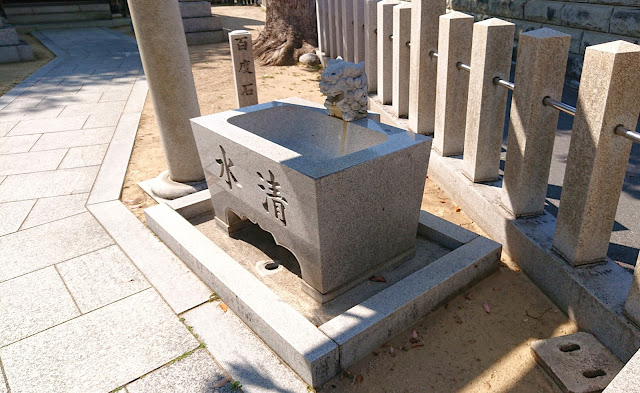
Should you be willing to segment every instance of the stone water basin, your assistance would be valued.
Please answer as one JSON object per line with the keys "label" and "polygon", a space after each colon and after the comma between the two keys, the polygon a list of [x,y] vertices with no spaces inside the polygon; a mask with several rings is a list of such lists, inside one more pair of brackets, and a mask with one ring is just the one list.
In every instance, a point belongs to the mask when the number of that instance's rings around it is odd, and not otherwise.
{"label": "stone water basin", "polygon": [[230,233],[243,227],[243,220],[249,220],[273,235],[276,242],[290,250],[299,262],[304,291],[319,302],[326,302],[382,269],[400,263],[414,254],[420,207],[432,139],[368,119],[347,123],[339,119],[327,116],[322,107],[299,99],[287,99],[191,119],[199,154],[205,173],[217,222]]}

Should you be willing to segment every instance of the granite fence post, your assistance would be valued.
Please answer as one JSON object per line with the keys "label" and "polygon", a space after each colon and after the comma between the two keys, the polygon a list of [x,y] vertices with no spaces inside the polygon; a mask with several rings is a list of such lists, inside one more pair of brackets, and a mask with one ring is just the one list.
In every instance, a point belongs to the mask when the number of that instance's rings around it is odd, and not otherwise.
{"label": "granite fence post", "polygon": [[342,0],[342,32],[344,60],[351,62],[355,61],[354,60],[354,13],[353,0]]}
{"label": "granite fence post", "polygon": [[335,0],[327,0],[327,20],[326,27],[328,34],[328,52],[327,56],[331,58],[337,57],[337,40],[335,26]]}
{"label": "granite fence post", "polygon": [[466,122],[466,114],[469,79],[469,72],[458,68],[457,63],[470,64],[472,37],[474,18],[470,15],[456,11],[440,16],[439,29],[435,121],[433,148],[442,156],[462,155],[464,148],[464,137]]}
{"label": "granite fence post", "polygon": [[392,0],[383,0],[377,4],[378,9],[377,16],[377,37],[378,41],[377,56],[377,78],[378,98],[382,104],[390,104],[392,99],[393,57],[393,42],[392,38],[393,32],[393,9],[399,2]]}
{"label": "granite fence post", "polygon": [[324,24],[323,12],[325,7],[326,0],[316,0],[316,19],[318,35],[318,48],[320,52],[326,52],[326,41],[324,35],[325,31]]}
{"label": "granite fence post", "polygon": [[553,242],[553,249],[575,266],[601,262],[605,260],[632,145],[631,141],[615,133],[616,126],[621,125],[628,129],[635,130],[640,106],[640,79],[637,74],[640,61],[640,46],[623,41],[616,41],[589,47],[585,50],[585,58],[562,192]]}
{"label": "granite fence post", "polygon": [[200,112],[178,0],[137,0],[129,3],[131,13],[142,62],[154,107],[168,169],[169,181],[181,183],[197,182],[204,179],[204,174],[199,157],[189,119],[200,116]]}
{"label": "granite fence post", "polygon": [[494,77],[509,80],[515,25],[499,19],[493,18],[474,24],[470,74],[468,96],[463,163],[463,174],[474,182],[484,182],[493,181],[498,179],[500,157],[507,98],[507,89],[494,83]]}
{"label": "granite fence post", "polygon": [[353,0],[354,12],[354,63],[359,63],[365,60],[365,53],[364,30],[364,10],[365,0]]}
{"label": "granite fence post", "polygon": [[234,79],[236,87],[237,102],[239,108],[258,104],[257,86],[254,63],[251,34],[245,30],[236,30],[229,33],[229,42],[231,49],[231,55],[234,72]]}
{"label": "granite fence post", "polygon": [[428,54],[433,51],[437,53],[439,16],[446,13],[446,0],[413,0],[412,5],[412,20],[411,51],[410,86],[409,129],[419,134],[433,134],[434,129],[436,81],[437,61]]}
{"label": "granite fence post", "polygon": [[533,216],[543,214],[559,112],[555,109],[543,104],[544,97],[549,97],[560,100],[562,92],[571,36],[548,28],[540,29],[520,34],[514,84],[515,88],[512,98],[507,150],[502,190],[502,205],[516,217]]}
{"label": "granite fence post", "polygon": [[334,3],[334,23],[336,42],[336,52],[334,56],[336,58],[341,55],[344,59],[343,36],[343,27],[342,13],[343,5],[342,3],[347,0],[332,0]]}
{"label": "granite fence post", "polygon": [[410,50],[411,28],[411,3],[403,2],[393,8],[393,46],[392,50],[393,56],[392,87],[392,109],[398,117],[407,117],[409,108],[409,80],[408,76],[410,71]]}
{"label": "granite fence post", "polygon": [[[629,318],[638,325],[640,325],[640,269],[635,269],[632,281],[627,298],[625,304],[624,308],[624,312],[627,316]],[[637,259],[636,266],[640,266],[640,254]]]}
{"label": "granite fence post", "polygon": [[365,10],[364,14],[365,18],[365,71],[368,77],[368,89],[370,93],[377,91],[377,47],[378,43],[377,34],[377,4],[382,0],[366,0],[365,5]]}

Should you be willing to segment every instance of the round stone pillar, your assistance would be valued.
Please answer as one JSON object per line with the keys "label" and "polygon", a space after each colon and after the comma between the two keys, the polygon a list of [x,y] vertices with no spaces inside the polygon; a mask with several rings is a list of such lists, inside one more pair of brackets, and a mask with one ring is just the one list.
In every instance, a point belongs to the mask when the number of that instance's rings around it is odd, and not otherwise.
{"label": "round stone pillar", "polygon": [[157,177],[152,187],[153,192],[160,197],[172,199],[200,190],[201,186],[187,183],[203,182],[204,174],[196,146],[189,119],[200,116],[200,112],[178,0],[129,0],[129,6],[143,66],[153,103],[165,156],[169,170]]}

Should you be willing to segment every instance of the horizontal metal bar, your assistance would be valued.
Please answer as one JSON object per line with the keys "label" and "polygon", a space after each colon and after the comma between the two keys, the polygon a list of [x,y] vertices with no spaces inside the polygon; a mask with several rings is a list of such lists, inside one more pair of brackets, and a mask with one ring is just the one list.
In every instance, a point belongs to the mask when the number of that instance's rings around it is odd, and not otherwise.
{"label": "horizontal metal bar", "polygon": [[627,129],[623,126],[622,125],[618,125],[615,129],[615,133],[624,137],[636,143],[640,143],[640,133]]}
{"label": "horizontal metal bar", "polygon": [[456,67],[460,70],[464,70],[469,72],[471,71],[471,67],[470,66],[465,64],[461,62],[458,62],[456,65]]}
{"label": "horizontal metal bar", "polygon": [[512,91],[513,91],[515,86],[514,85],[512,82],[504,80],[499,77],[495,77],[493,80],[493,83],[500,86],[504,87]]}
{"label": "horizontal metal bar", "polygon": [[547,96],[543,99],[543,103],[544,105],[552,107],[560,111],[568,114],[572,116],[575,116],[576,110],[576,108],[563,102],[557,101]]}
{"label": "horizontal metal bar", "polygon": [[407,41],[406,44],[407,47],[411,47],[411,42],[409,41]]}
{"label": "horizontal metal bar", "polygon": [[393,40],[394,37],[393,34],[391,35],[389,35],[389,39],[392,40]]}
{"label": "horizontal metal bar", "polygon": [[438,58],[438,53],[434,51],[430,51],[429,54],[430,57],[433,58]]}

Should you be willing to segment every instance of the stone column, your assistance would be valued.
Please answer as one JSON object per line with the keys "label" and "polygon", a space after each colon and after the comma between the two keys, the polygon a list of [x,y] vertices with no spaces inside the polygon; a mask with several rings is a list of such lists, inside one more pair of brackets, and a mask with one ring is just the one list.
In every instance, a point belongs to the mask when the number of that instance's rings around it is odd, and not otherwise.
{"label": "stone column", "polygon": [[136,0],[129,3],[132,18],[143,66],[155,111],[168,168],[167,174],[159,177],[152,187],[153,192],[161,197],[172,199],[197,191],[194,187],[182,183],[202,182],[204,176],[189,119],[200,116],[200,113],[187,45],[178,0]]}
{"label": "stone column", "polygon": [[613,132],[618,125],[622,125],[628,129],[635,130],[640,106],[640,79],[637,74],[640,61],[640,46],[623,41],[616,41],[586,48],[577,105],[553,243],[553,249],[575,266],[605,261],[630,152],[633,142]]}
{"label": "stone column", "polygon": [[342,27],[343,23],[342,18],[342,8],[343,8],[342,4],[344,0],[334,0],[334,10],[335,16],[334,23],[336,42],[336,52],[334,56],[336,58],[341,55],[344,59],[343,44],[343,31]]}
{"label": "stone column", "polygon": [[354,13],[353,0],[341,0],[342,8],[342,32],[344,60],[351,62],[355,61],[354,60]]}
{"label": "stone column", "polygon": [[531,216],[543,214],[559,112],[555,109],[542,103],[546,96],[560,100],[562,92],[571,36],[548,28],[543,28],[537,30],[521,34],[519,40],[516,71],[514,83],[515,87],[512,100],[506,159],[502,190],[502,205],[516,217]]}
{"label": "stone column", "polygon": [[515,28],[514,24],[496,18],[474,23],[470,78],[468,96],[463,163],[463,174],[474,182],[484,182],[498,180],[500,157],[507,98],[507,89],[494,83],[494,78],[498,77],[505,80],[509,80]]}
{"label": "stone column", "polygon": [[407,117],[409,108],[409,90],[410,54],[411,26],[411,3],[403,2],[393,8],[393,46],[392,51],[393,55],[392,86],[392,108],[397,117]]}
{"label": "stone column", "polygon": [[229,33],[229,42],[231,50],[231,55],[234,72],[234,79],[236,87],[237,102],[239,108],[258,104],[257,87],[253,55],[251,34],[245,30],[236,30]]}
{"label": "stone column", "polygon": [[377,61],[377,78],[378,98],[382,104],[390,104],[392,99],[393,57],[393,43],[392,39],[393,31],[393,7],[399,3],[393,0],[383,0],[377,4],[378,9],[377,16],[377,36],[378,40]]}
{"label": "stone column", "polygon": [[458,68],[456,63],[470,64],[473,26],[474,20],[472,16],[455,11],[439,17],[439,27],[438,54],[434,136],[433,147],[441,156],[447,156],[462,155],[464,148],[464,143],[469,72]]}
{"label": "stone column", "polygon": [[354,10],[354,63],[359,63],[366,60],[365,59],[364,26],[364,10],[365,0],[354,0],[353,4]]}
{"label": "stone column", "polygon": [[409,124],[409,129],[419,134],[434,134],[435,102],[437,61],[429,56],[430,51],[437,52],[439,16],[446,13],[446,0],[412,0],[412,17],[411,54]]}
{"label": "stone column", "polygon": [[327,56],[331,58],[336,58],[336,43],[335,20],[335,0],[327,0],[327,18],[326,27],[328,34],[328,48]]}
{"label": "stone column", "polygon": [[377,47],[378,43],[377,34],[377,4],[382,0],[366,0],[365,5],[365,10],[364,14],[365,18],[365,69],[368,79],[368,88],[369,92],[377,92]]}

